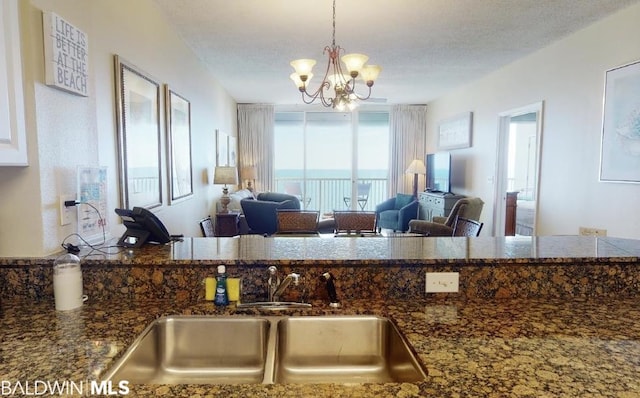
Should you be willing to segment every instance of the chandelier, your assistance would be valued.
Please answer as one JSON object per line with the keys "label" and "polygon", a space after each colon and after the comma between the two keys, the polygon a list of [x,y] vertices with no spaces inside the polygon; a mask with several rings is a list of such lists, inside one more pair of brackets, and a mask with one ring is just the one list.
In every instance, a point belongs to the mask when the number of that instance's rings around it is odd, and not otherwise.
{"label": "chandelier", "polygon": [[[354,53],[343,55],[340,63],[340,55],[344,50],[335,44],[335,27],[336,11],[335,0],[333,0],[333,22],[332,45],[325,47],[323,53],[328,55],[327,67],[322,81],[319,87],[311,93],[308,89],[308,84],[313,76],[312,69],[316,62],[312,59],[301,59],[295,60],[290,63],[295,70],[290,76],[301,93],[303,102],[310,105],[319,98],[325,107],[331,107],[341,111],[347,108],[352,111],[357,105],[356,100],[367,100],[371,95],[371,88],[381,70],[381,66],[373,65],[365,65],[369,57],[363,54]],[[355,93],[356,78],[362,79],[368,88],[366,95]]]}

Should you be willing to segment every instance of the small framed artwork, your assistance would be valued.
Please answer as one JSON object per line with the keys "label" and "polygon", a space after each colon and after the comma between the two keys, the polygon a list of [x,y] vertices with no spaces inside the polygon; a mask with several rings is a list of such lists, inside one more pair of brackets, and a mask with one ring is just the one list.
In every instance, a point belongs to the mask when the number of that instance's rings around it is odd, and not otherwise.
{"label": "small framed artwork", "polygon": [[608,70],[605,76],[605,83],[600,168],[600,182],[640,183],[640,61],[632,63]]}
{"label": "small framed artwork", "polygon": [[193,195],[192,164],[191,139],[190,108],[190,102],[169,88],[169,86],[165,84],[165,97],[167,133],[167,148],[169,171],[170,204],[175,201],[189,197]]}
{"label": "small framed artwork", "polygon": [[236,167],[237,165],[237,142],[236,137],[229,135],[228,138],[228,165],[231,166]]}
{"label": "small framed artwork", "polygon": [[160,84],[155,80],[136,67],[116,55],[114,58],[115,66],[116,98],[116,109],[118,132],[119,166],[121,206],[129,210],[135,207],[153,208],[162,204],[160,125]]}
{"label": "small framed artwork", "polygon": [[227,135],[219,130],[216,130],[216,166],[228,166],[228,140]]}
{"label": "small framed artwork", "polygon": [[466,148],[471,147],[472,121],[472,112],[465,112],[465,113],[446,119],[439,123],[438,128],[438,150],[446,150]]}

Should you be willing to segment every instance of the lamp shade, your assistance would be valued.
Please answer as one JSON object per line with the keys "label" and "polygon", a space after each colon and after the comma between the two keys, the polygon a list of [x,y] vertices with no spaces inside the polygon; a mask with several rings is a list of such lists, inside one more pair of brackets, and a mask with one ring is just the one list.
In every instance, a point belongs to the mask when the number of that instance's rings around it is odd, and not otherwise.
{"label": "lamp shade", "polygon": [[243,180],[253,180],[257,179],[257,168],[254,166],[246,166],[241,168],[241,172],[240,173]]}
{"label": "lamp shade", "polygon": [[214,176],[214,184],[223,184],[238,185],[238,176],[236,167],[223,166],[215,167]]}
{"label": "lamp shade", "polygon": [[355,77],[360,71],[366,62],[368,61],[369,57],[363,54],[354,53],[350,54],[346,54],[341,58],[351,76]]}
{"label": "lamp shade", "polygon": [[373,83],[377,78],[379,74],[381,71],[381,67],[376,65],[365,65],[360,71],[360,75],[363,80],[368,84],[370,81],[372,86],[374,84]]}
{"label": "lamp shade", "polygon": [[409,174],[426,174],[426,168],[423,161],[419,159],[414,159],[404,173]]}
{"label": "lamp shade", "polygon": [[290,65],[294,68],[296,73],[301,77],[304,76],[308,76],[311,72],[313,67],[316,63],[316,61],[312,59],[299,59],[290,62]]}

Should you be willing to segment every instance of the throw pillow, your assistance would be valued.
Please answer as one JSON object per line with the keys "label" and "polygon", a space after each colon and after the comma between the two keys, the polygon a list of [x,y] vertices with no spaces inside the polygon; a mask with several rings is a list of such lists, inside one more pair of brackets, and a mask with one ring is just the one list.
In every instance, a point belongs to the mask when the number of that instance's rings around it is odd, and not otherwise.
{"label": "throw pillow", "polygon": [[411,195],[398,193],[396,197],[394,210],[399,210],[403,207],[411,203],[414,199],[415,198]]}
{"label": "throw pillow", "polygon": [[229,195],[231,201],[227,208],[231,211],[238,212],[243,212],[240,204],[241,199],[249,198],[253,199],[254,197],[253,193],[247,189],[243,189],[230,194]]}

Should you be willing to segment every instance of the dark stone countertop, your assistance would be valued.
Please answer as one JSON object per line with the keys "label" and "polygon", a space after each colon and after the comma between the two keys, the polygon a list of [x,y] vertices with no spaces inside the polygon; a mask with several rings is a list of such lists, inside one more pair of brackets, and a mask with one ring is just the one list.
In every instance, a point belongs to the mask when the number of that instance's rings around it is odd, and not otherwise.
{"label": "dark stone countertop", "polygon": [[[576,396],[633,397],[640,395],[640,321],[640,303],[637,299],[599,300],[566,300],[534,299],[490,300],[476,302],[426,298],[421,300],[386,302],[367,300],[343,300],[343,309],[330,309],[324,302],[314,302],[313,309],[285,312],[286,315],[369,314],[387,316],[396,323],[417,353],[428,374],[427,380],[418,383],[281,385],[130,385],[130,396],[225,396],[234,397],[257,396],[335,397],[368,396],[407,397],[411,396],[540,397]],[[14,384],[41,381],[70,381],[88,388],[89,381],[99,379],[148,324],[158,316],[174,314],[251,316],[261,313],[236,313],[233,305],[223,309],[216,308],[211,302],[145,301],[87,302],[81,309],[68,312],[55,312],[52,302],[11,301],[3,303],[0,360],[1,379]]]}
{"label": "dark stone countertop", "polygon": [[[269,264],[277,264],[282,273],[301,270],[313,276],[328,268],[337,274],[343,309],[330,309],[318,294],[311,294],[312,310],[286,311],[283,315],[371,314],[389,317],[396,323],[417,353],[429,376],[420,383],[281,385],[131,385],[131,396],[275,396],[316,397],[387,396],[556,397],[561,396],[640,397],[640,303],[638,299],[640,240],[567,236],[523,238],[427,238],[410,236],[351,238],[318,238],[241,236],[234,238],[190,238],[164,246],[151,246],[109,254],[82,253],[85,285],[91,297],[81,309],[64,313],[54,311],[50,266],[55,256],[44,258],[0,258],[1,297],[0,376],[13,387],[37,381],[67,381],[87,384],[100,378],[150,322],[159,316],[181,314],[248,316],[260,313],[237,313],[233,305],[222,310],[203,300],[197,285],[221,262],[250,285],[265,281],[254,271]],[[460,271],[461,294],[424,296],[424,271]]]}

